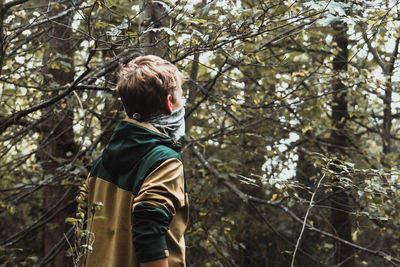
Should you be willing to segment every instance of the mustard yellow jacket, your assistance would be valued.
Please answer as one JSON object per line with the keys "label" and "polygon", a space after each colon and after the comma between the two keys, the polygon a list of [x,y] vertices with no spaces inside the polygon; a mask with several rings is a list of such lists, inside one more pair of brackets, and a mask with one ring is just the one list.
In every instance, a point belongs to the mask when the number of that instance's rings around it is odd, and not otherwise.
{"label": "mustard yellow jacket", "polygon": [[140,263],[164,258],[168,258],[169,266],[185,266],[185,251],[184,232],[186,228],[188,219],[188,201],[185,186],[182,161],[179,154],[180,146],[168,137],[149,124],[127,119],[120,122],[114,131],[109,143],[104,150],[102,156],[96,160],[79,196],[80,203],[87,203],[79,206],[80,210],[87,214],[86,227],[91,233],[86,240],[92,251],[87,254],[84,264],[89,267],[137,267]]}

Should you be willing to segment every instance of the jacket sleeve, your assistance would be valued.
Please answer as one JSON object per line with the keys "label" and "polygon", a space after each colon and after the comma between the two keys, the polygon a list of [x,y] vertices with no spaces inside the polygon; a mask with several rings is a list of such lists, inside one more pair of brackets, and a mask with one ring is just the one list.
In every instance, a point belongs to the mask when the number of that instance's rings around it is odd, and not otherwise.
{"label": "jacket sleeve", "polygon": [[169,228],[169,224],[176,212],[176,210],[185,205],[185,199],[183,169],[183,164],[177,159],[170,159],[165,161],[160,165],[146,177],[137,195],[134,200],[133,207],[133,241],[136,251],[136,256],[139,262],[144,262],[156,260],[168,257],[169,254],[166,242],[166,234]]}

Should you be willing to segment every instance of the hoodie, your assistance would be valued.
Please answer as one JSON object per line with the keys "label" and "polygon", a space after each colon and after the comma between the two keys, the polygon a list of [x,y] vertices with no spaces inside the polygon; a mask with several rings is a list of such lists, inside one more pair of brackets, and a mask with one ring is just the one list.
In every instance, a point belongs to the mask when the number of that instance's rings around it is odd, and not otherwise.
{"label": "hoodie", "polygon": [[[140,262],[152,261],[168,257],[169,266],[185,266],[185,247],[183,234],[187,224],[188,214],[188,203],[183,174],[183,167],[182,160],[179,154],[180,146],[167,136],[160,132],[150,124],[128,119],[119,123],[101,156],[96,160],[84,186],[81,191],[80,202],[86,202],[87,228],[94,234],[87,240],[94,250],[87,255],[86,266],[139,266]],[[101,202],[101,209],[97,211],[91,207]]]}

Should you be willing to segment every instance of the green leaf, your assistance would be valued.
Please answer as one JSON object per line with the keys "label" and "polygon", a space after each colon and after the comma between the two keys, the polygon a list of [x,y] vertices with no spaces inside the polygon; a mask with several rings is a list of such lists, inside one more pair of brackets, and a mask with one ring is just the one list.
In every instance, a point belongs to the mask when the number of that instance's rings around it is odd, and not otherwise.
{"label": "green leaf", "polygon": [[66,223],[70,223],[74,224],[79,221],[81,221],[79,219],[70,217],[67,217],[65,220]]}
{"label": "green leaf", "polygon": [[213,0],[212,1],[204,6],[200,11],[200,12],[199,16],[201,17],[207,15],[209,13],[210,9],[215,3],[217,1]]}

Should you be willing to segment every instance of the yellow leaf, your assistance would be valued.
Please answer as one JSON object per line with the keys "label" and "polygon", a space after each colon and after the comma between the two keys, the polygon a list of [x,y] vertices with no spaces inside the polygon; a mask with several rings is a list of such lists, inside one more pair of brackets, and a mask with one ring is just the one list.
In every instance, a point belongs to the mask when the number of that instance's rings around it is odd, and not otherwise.
{"label": "yellow leaf", "polygon": [[77,222],[78,220],[78,219],[70,217],[69,217],[65,219],[65,222],[68,223],[72,223],[73,224]]}
{"label": "yellow leaf", "polygon": [[357,241],[358,233],[359,233],[358,229],[352,233],[352,239],[353,241]]}
{"label": "yellow leaf", "polygon": [[273,194],[271,198],[271,200],[276,200],[278,196],[278,194]]}
{"label": "yellow leaf", "polygon": [[262,64],[262,62],[259,56],[257,54],[255,57],[258,63]]}
{"label": "yellow leaf", "polygon": [[15,212],[15,207],[14,206],[10,206],[9,205],[8,210],[10,214],[14,214]]}
{"label": "yellow leaf", "polygon": [[102,4],[100,0],[95,1],[97,2],[99,10],[103,9],[102,8]]}
{"label": "yellow leaf", "polygon": [[204,212],[199,212],[200,217],[201,216],[204,216],[208,213]]}
{"label": "yellow leaf", "polygon": [[50,66],[51,70],[52,69],[58,70],[61,69],[61,65],[57,62],[53,62]]}
{"label": "yellow leaf", "polygon": [[303,136],[304,135],[308,132],[311,131],[312,131],[313,128],[310,126],[306,126],[306,127],[302,129]]}
{"label": "yellow leaf", "polygon": [[237,112],[237,110],[235,106],[231,105],[230,107],[233,112]]}
{"label": "yellow leaf", "polygon": [[305,75],[306,74],[302,71],[298,71],[300,72],[294,72],[291,74],[295,77],[299,76],[300,77],[304,77]]}

